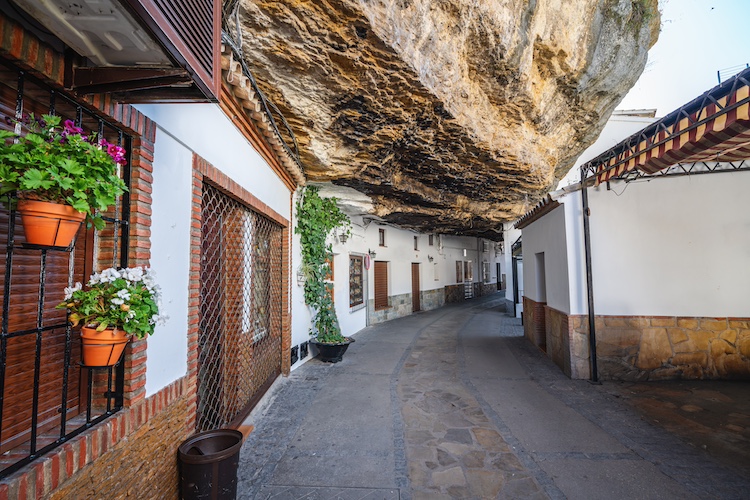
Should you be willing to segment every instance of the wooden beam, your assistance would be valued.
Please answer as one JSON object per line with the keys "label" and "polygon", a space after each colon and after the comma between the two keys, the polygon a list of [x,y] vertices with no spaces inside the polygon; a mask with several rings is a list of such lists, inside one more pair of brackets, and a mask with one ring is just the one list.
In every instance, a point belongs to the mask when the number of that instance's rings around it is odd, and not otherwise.
{"label": "wooden beam", "polygon": [[182,69],[176,69],[116,67],[77,67],[73,71],[72,85],[70,89],[83,94],[120,92],[137,90],[150,89],[180,85],[189,85],[193,82],[188,72]]}

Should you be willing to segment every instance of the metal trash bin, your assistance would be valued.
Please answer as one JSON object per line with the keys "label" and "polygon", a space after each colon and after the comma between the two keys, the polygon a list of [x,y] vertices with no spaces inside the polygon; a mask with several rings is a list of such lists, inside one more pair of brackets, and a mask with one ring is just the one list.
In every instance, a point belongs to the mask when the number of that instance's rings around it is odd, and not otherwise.
{"label": "metal trash bin", "polygon": [[178,448],[178,458],[180,469],[180,495],[183,500],[232,500],[236,498],[237,482],[237,473],[240,451],[243,439],[242,433],[236,430],[228,429],[216,429],[202,432],[194,435],[184,441]]}

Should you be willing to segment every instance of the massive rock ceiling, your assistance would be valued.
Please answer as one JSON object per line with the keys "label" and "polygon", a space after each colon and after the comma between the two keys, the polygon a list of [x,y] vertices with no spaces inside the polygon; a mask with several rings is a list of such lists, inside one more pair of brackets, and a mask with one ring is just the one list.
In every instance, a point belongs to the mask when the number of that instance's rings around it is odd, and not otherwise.
{"label": "massive rock ceiling", "polygon": [[648,48],[656,41],[660,21],[655,0],[413,0],[240,0],[239,9],[243,55],[262,90],[280,109],[296,135],[307,179],[347,186],[369,195],[372,201],[372,214],[395,224],[421,230],[499,238],[500,223],[515,220],[533,206],[573,164],[580,153],[595,140],[612,111],[643,71]]}

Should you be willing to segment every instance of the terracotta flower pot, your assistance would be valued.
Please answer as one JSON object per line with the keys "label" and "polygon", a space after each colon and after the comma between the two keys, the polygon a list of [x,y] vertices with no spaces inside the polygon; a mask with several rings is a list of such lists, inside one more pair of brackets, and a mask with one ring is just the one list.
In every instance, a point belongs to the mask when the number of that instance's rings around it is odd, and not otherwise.
{"label": "terracotta flower pot", "polygon": [[85,217],[84,213],[76,211],[69,205],[33,200],[18,200],[18,211],[21,216],[27,243],[36,245],[66,247],[70,245],[78,231]]}
{"label": "terracotta flower pot", "polygon": [[119,361],[124,349],[131,337],[124,330],[116,329],[106,329],[101,332],[97,332],[95,328],[82,327],[81,332],[83,365],[91,367],[100,367],[113,366]]}

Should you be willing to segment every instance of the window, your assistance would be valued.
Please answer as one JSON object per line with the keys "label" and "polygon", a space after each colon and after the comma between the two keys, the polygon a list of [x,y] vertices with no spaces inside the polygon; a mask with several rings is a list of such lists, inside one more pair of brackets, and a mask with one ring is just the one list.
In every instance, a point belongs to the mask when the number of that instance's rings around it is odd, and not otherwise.
{"label": "window", "polygon": [[473,270],[472,261],[456,261],[456,279],[457,283],[473,281]]}
{"label": "window", "polygon": [[439,281],[439,266],[437,262],[435,262],[434,264],[433,262],[433,267],[434,281]]}
{"label": "window", "polygon": [[428,236],[428,246],[433,246],[434,244],[434,236],[435,235],[431,234],[429,235]]}
{"label": "window", "polygon": [[379,231],[379,246],[384,247],[385,245],[385,229],[380,228]]}
{"label": "window", "polygon": [[332,303],[335,303],[334,288],[334,261],[332,255],[331,258],[326,260],[326,264],[328,268],[326,272],[325,280],[325,284],[326,290],[330,298]]}
{"label": "window", "polygon": [[356,255],[350,255],[349,260],[349,285],[350,307],[362,306],[364,302],[364,288],[363,257]]}
{"label": "window", "polygon": [[414,251],[419,250],[418,245],[418,236],[414,236],[413,238],[414,244]]}
{"label": "window", "polygon": [[[64,287],[76,282],[86,282],[93,271],[109,267],[128,267],[132,249],[125,238],[117,238],[127,221],[123,216],[129,203],[127,195],[116,200],[106,214],[106,229],[96,235],[83,225],[70,249],[44,249],[26,244],[20,218],[5,206],[0,207],[0,266],[3,284],[2,335],[0,375],[3,379],[1,464],[0,476],[5,477],[24,465],[65,442],[82,431],[103,421],[123,408],[124,373],[132,373],[122,362],[117,367],[95,372],[80,365],[80,350],[68,324],[67,311],[54,308],[64,295]],[[31,76],[3,63],[0,67],[4,92],[0,98],[5,113],[12,117],[15,109],[21,115],[49,113],[51,108],[63,119],[71,119],[86,131],[97,131],[111,143],[123,145],[128,153],[128,168],[121,169],[125,182],[129,183],[132,141],[127,132],[100,118],[64,94],[51,89]],[[3,121],[0,129],[12,130],[11,124]]]}
{"label": "window", "polygon": [[486,261],[482,263],[482,275],[483,283],[487,284],[488,283],[490,282],[491,274],[490,267],[490,263]]}
{"label": "window", "polygon": [[473,281],[473,265],[472,261],[464,261],[464,280],[467,281]]}

